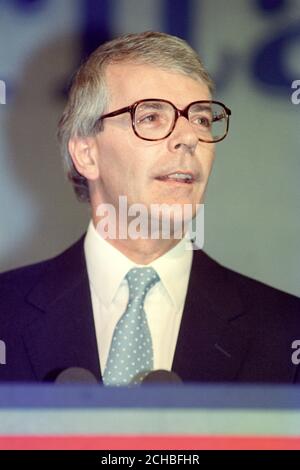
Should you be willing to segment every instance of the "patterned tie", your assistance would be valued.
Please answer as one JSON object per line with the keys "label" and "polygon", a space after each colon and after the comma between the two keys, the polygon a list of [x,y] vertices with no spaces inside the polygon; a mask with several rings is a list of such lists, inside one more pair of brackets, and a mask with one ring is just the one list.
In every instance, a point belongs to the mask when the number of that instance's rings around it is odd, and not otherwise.
{"label": "patterned tie", "polygon": [[115,329],[112,340],[105,370],[103,376],[103,383],[106,385],[113,385],[117,386],[126,385],[130,383],[139,383],[146,374],[153,369],[153,349],[151,336],[144,308],[144,301],[147,293],[151,288],[155,284],[159,281],[159,276],[152,267],[146,268],[133,268],[127,273],[126,277],[129,289],[129,298],[126,310],[118,322]]}

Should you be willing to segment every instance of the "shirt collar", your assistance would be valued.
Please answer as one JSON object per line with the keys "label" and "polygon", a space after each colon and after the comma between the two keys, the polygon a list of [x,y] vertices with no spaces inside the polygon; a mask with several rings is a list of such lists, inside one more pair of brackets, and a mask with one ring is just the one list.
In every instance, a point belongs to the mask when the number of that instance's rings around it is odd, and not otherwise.
{"label": "shirt collar", "polygon": [[175,307],[178,309],[182,307],[184,303],[189,279],[192,261],[192,245],[190,241],[184,238],[185,239],[180,240],[178,244],[163,255],[152,262],[151,265],[157,272]]}
{"label": "shirt collar", "polygon": [[[108,307],[111,303],[128,271],[134,267],[140,266],[133,262],[108,242],[102,238],[95,228],[93,222],[90,221],[84,243],[84,247],[89,280],[98,298]],[[155,269],[174,306],[178,309],[183,305],[185,298],[190,272],[192,260],[192,245],[190,241],[186,239],[182,239],[178,244],[166,253],[148,265]]]}

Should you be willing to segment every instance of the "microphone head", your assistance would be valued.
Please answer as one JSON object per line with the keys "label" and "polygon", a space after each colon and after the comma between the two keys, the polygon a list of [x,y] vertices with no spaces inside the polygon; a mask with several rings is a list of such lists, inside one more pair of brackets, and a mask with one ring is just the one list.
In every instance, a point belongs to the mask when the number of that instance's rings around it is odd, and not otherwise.
{"label": "microphone head", "polygon": [[155,370],[150,372],[144,377],[142,381],[142,385],[145,384],[178,384],[182,383],[182,379],[175,373],[171,371],[160,369],[159,370]]}
{"label": "microphone head", "polygon": [[83,368],[77,367],[71,367],[66,369],[59,373],[54,381],[54,382],[59,384],[76,383],[82,383],[89,384],[98,383],[98,382],[95,376],[88,370]]}

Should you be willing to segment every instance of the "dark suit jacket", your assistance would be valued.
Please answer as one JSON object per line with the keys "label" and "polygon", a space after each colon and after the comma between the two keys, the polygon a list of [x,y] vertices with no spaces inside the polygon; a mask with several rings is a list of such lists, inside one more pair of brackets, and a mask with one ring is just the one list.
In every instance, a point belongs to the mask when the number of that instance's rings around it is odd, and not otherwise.
{"label": "dark suit jacket", "polygon": [[[294,351],[291,347],[293,341],[300,338],[300,299],[267,286],[221,266],[201,250],[195,251],[184,311],[172,369],[185,381],[218,382],[280,382],[291,383],[300,382],[300,374],[290,358]],[[88,369],[101,380],[90,292],[83,247],[83,237],[78,242],[56,258],[30,266],[11,271],[0,275],[0,339],[6,342],[6,365],[0,365],[0,381],[41,381],[49,378],[59,370],[75,366]]]}

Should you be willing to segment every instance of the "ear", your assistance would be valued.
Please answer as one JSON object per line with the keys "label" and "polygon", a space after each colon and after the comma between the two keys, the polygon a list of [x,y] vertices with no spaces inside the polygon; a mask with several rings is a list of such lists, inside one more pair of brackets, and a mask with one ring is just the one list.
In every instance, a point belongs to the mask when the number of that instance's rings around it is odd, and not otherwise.
{"label": "ear", "polygon": [[99,176],[99,170],[97,162],[97,148],[94,141],[94,137],[88,137],[84,138],[78,137],[74,137],[70,139],[68,145],[68,149],[73,161],[73,163],[77,171],[88,180],[96,180]]}

